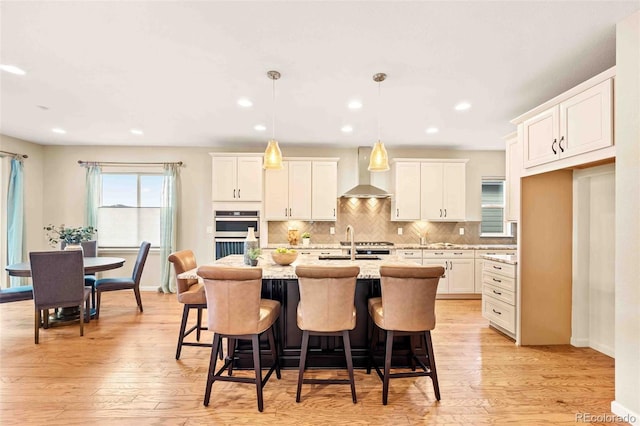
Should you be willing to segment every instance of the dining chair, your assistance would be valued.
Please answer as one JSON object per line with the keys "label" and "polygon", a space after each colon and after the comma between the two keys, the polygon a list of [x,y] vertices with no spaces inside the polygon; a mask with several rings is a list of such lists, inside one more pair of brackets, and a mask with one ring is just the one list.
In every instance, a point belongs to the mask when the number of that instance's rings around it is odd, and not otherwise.
{"label": "dining chair", "polygon": [[[202,327],[202,310],[207,308],[207,303],[204,284],[200,283],[198,279],[183,279],[177,278],[177,298],[179,302],[183,304],[183,312],[175,358],[179,360],[182,346],[197,346],[212,347],[211,343],[200,343],[201,330],[207,330],[207,327]],[[197,268],[197,264],[194,253],[190,250],[180,250],[169,255],[168,259],[173,265],[177,277],[181,273]],[[187,326],[189,313],[192,309],[196,309],[197,315],[196,324],[187,330]],[[196,342],[184,342],[184,339],[195,330],[196,332]]]}
{"label": "dining chair", "polygon": [[[357,277],[360,271],[360,266],[332,266],[298,265],[295,270],[298,279],[300,298],[297,308],[297,327],[303,331],[296,398],[296,402],[300,402],[302,384],[350,384],[353,404],[357,402],[349,331],[354,329],[356,325],[356,309],[354,302]],[[309,335],[341,336],[343,340],[344,352],[349,380],[339,379],[304,379],[308,349]]]}
{"label": "dining chair", "polygon": [[145,241],[141,244],[131,277],[107,278],[98,279],[95,284],[97,296],[97,302],[96,306],[95,319],[99,319],[101,299],[101,295],[103,292],[132,289],[134,292],[139,310],[143,313],[143,309],[139,287],[143,270],[151,245],[149,242]]}
{"label": "dining chair", "polygon": [[[92,240],[88,241],[83,241],[80,243],[82,248],[83,256],[86,257],[97,257],[97,240]],[[90,286],[92,290],[91,299],[91,306],[96,307],[95,283],[97,279],[95,273],[90,274],[84,274],[85,286]],[[61,250],[66,250],[67,242],[63,240],[61,242]]]}
{"label": "dining chair", "polygon": [[61,307],[80,307],[80,335],[84,336],[84,322],[90,322],[89,302],[90,288],[84,286],[84,269],[81,251],[50,251],[48,252],[29,252],[33,287],[33,295],[35,311],[35,344],[39,344],[39,329],[42,321],[41,314],[45,310],[44,322],[46,323],[49,309]]}
{"label": "dining chair", "polygon": [[[440,394],[433,348],[430,330],[435,329],[435,301],[437,289],[440,278],[444,273],[444,268],[440,266],[392,265],[381,265],[380,270],[381,297],[371,298],[368,302],[368,310],[373,323],[373,329],[367,374],[371,371],[372,362],[383,383],[382,404],[387,405],[390,378],[398,378],[428,376],[432,379],[436,399],[440,401]],[[418,335],[425,340],[427,366],[415,354],[413,340],[411,343],[412,371],[406,372],[390,373],[391,361],[394,337],[403,335]],[[379,336],[380,329],[386,331],[386,337],[384,367],[383,373],[375,362],[374,355]],[[420,367],[422,371],[415,371],[416,362]]]}
{"label": "dining chair", "polygon": [[[278,380],[281,376],[278,355],[274,333],[274,325],[280,314],[280,302],[268,299],[261,299],[262,279],[262,268],[242,268],[215,266],[203,266],[198,269],[198,275],[203,278],[207,300],[208,326],[214,333],[204,400],[204,405],[209,406],[212,385],[216,380],[256,384],[258,411],[263,412],[263,388],[275,370]],[[254,378],[232,376],[232,370],[235,353],[235,345],[230,345],[231,351],[220,369],[216,371],[217,354],[222,351],[222,343],[221,339],[225,337],[230,340],[251,340],[253,352]],[[264,332],[267,336],[273,362],[263,379],[261,368],[260,337]],[[221,375],[226,369],[228,376]]]}

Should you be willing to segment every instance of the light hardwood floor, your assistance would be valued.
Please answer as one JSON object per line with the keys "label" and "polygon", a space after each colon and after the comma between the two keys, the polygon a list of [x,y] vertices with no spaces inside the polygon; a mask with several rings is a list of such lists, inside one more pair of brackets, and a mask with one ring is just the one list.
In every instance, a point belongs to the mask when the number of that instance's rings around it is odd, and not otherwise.
{"label": "light hardwood floor", "polygon": [[435,401],[432,384],[428,377],[391,380],[388,407],[381,404],[381,382],[375,374],[367,375],[361,370],[356,370],[357,404],[351,402],[348,385],[304,385],[301,404],[295,402],[297,371],[285,370],[280,382],[273,375],[264,390],[265,408],[263,413],[257,412],[254,385],[215,382],[210,407],[202,405],[209,355],[207,348],[184,347],[179,362],[174,357],[182,306],[170,295],[143,293],[144,314],[137,313],[133,292],[107,292],[103,297],[100,320],[85,325],[85,336],[80,338],[77,324],[40,331],[40,345],[33,344],[33,303],[28,301],[0,305],[0,424],[83,425],[315,424],[385,424],[402,425],[425,424],[576,424],[576,413],[610,414],[610,403],[614,398],[614,360],[594,350],[567,346],[539,347],[516,347],[512,341],[488,327],[480,312],[480,301],[439,300],[436,305],[437,323],[433,338],[442,398],[440,402]]}

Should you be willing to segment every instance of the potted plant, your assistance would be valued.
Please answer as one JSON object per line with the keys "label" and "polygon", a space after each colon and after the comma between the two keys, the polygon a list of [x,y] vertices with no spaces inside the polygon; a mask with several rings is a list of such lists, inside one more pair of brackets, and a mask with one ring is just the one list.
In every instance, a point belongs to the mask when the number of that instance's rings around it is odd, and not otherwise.
{"label": "potted plant", "polygon": [[302,238],[303,246],[309,246],[311,235],[309,232],[305,232],[302,234]]}
{"label": "potted plant", "polygon": [[255,247],[248,250],[248,255],[250,262],[250,266],[257,266],[258,262],[258,260],[261,256],[262,252],[260,248],[259,247]]}
{"label": "potted plant", "polygon": [[55,247],[64,241],[67,247],[81,247],[80,243],[86,241],[90,241],[95,233],[97,232],[97,229],[91,226],[83,227],[67,227],[63,224],[59,226],[50,224],[44,227],[50,246]]}

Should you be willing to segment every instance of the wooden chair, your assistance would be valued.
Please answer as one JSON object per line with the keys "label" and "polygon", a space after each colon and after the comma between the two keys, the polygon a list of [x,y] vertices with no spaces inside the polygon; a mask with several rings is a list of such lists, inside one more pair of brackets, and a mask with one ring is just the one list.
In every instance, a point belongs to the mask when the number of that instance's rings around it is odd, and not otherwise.
{"label": "wooden chair", "polygon": [[90,288],[84,286],[84,269],[81,251],[51,251],[49,252],[33,252],[29,254],[30,258],[35,314],[35,344],[39,344],[39,330],[41,323],[41,312],[45,310],[45,323],[48,316],[48,309],[63,307],[80,307],[80,336],[84,335],[84,322],[90,322],[89,302]]}
{"label": "wooden chair", "polygon": [[[208,407],[213,383],[217,380],[256,384],[258,410],[263,412],[263,388],[275,369],[278,380],[281,377],[277,350],[274,334],[274,325],[280,314],[280,302],[261,298],[262,276],[262,268],[239,268],[216,266],[203,266],[198,269],[198,275],[204,279],[209,323],[209,330],[214,332],[212,348],[204,400],[204,405]],[[252,341],[255,378],[235,377],[230,374],[235,354],[235,346],[222,367],[216,372],[217,355],[222,349],[221,339],[225,337],[231,340],[243,339]],[[259,338],[264,332],[268,338],[273,362],[264,379],[262,377]],[[226,370],[230,373],[227,377],[221,374]]]}
{"label": "wooden chair", "polygon": [[[302,383],[315,384],[319,383],[340,384],[350,384],[353,403],[357,402],[350,341],[349,330],[354,330],[356,323],[356,309],[354,304],[356,281],[360,270],[359,266],[348,266],[344,267],[301,265],[296,267],[300,292],[300,301],[297,308],[297,325],[303,332],[296,397],[296,402],[300,402]],[[309,335],[336,336],[341,336],[343,340],[346,364],[350,380],[336,379],[304,379],[304,373],[306,366],[309,339]]]}
{"label": "wooden chair", "polygon": [[97,299],[95,319],[99,319],[101,296],[102,292],[121,290],[133,289],[140,312],[143,312],[143,309],[139,287],[143,270],[150,248],[150,243],[145,241],[141,244],[131,277],[111,278],[104,278],[96,280],[95,284],[97,295]]}
{"label": "wooden chair", "polygon": [[[177,278],[177,300],[184,305],[175,359],[179,359],[180,357],[182,346],[198,346],[211,347],[211,343],[200,343],[201,330],[207,330],[207,327],[202,327],[202,310],[207,308],[207,303],[204,285],[196,279],[181,279]],[[197,268],[195,256],[191,250],[182,250],[171,254],[167,259],[173,264],[176,276],[184,272]],[[187,330],[187,326],[189,313],[194,308],[197,312],[197,317],[196,324]],[[184,342],[184,339],[195,330],[196,332],[196,342]]]}
{"label": "wooden chair", "polygon": [[[432,379],[436,399],[440,401],[440,395],[430,330],[435,328],[435,300],[438,283],[440,278],[444,273],[444,268],[439,266],[435,267],[406,265],[382,265],[380,269],[382,297],[368,299],[368,310],[374,326],[374,331],[371,341],[369,364],[367,370],[369,374],[371,370],[371,363],[374,363],[376,371],[383,382],[383,390],[382,399],[383,405],[387,405],[389,383],[389,379],[396,378],[428,376]],[[411,353],[412,357],[412,363],[416,363],[420,366],[422,371],[401,372],[392,374],[390,370],[394,335],[419,335],[424,338],[427,351],[427,366],[414,354],[412,345]],[[379,330],[386,330],[386,338],[384,366],[383,373],[375,363],[374,356]]]}

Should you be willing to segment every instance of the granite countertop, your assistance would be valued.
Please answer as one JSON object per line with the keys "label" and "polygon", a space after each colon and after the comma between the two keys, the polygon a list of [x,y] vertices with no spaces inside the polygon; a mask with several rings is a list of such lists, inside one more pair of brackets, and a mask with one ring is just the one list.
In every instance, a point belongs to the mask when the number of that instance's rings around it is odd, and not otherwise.
{"label": "granite countertop", "polygon": [[[379,268],[382,264],[396,264],[419,265],[419,263],[392,255],[388,256],[381,256],[384,260],[319,260],[318,256],[310,255],[299,255],[295,262],[290,265],[284,266],[274,263],[270,256],[264,256],[259,261],[258,266],[263,268],[263,279],[297,279],[295,272],[295,266],[300,265],[316,265],[337,266],[358,265],[361,269],[358,279],[380,279]],[[250,267],[243,264],[243,255],[230,255],[208,265],[215,265],[239,267]],[[193,269],[178,275],[179,279],[199,279],[197,273],[197,269]]]}
{"label": "granite countertop", "polygon": [[343,247],[338,243],[322,243],[324,244],[316,243],[318,244],[311,243],[307,246],[299,245],[291,245],[287,243],[270,243],[263,249],[275,249],[281,247],[292,248],[297,250],[318,249],[340,249]]}
{"label": "granite countertop", "polygon": [[440,243],[421,245],[417,243],[406,243],[408,244],[399,243],[394,246],[397,249],[415,249],[438,250],[510,250],[517,250],[517,245],[513,244],[452,244],[448,243],[442,244]]}
{"label": "granite countertop", "polygon": [[481,257],[484,259],[490,260],[498,262],[512,265],[516,265],[517,263],[517,256],[513,255],[503,255],[498,254],[494,255],[482,255]]}

